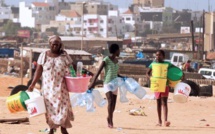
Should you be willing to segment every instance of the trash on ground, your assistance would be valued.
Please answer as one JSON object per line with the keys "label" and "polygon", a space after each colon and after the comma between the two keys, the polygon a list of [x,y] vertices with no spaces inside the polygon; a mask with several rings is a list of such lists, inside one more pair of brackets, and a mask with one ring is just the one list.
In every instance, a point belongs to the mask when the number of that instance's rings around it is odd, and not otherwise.
{"label": "trash on ground", "polygon": [[143,110],[145,108],[135,108],[137,109],[133,109],[129,111],[130,116],[131,115],[138,116],[147,116]]}

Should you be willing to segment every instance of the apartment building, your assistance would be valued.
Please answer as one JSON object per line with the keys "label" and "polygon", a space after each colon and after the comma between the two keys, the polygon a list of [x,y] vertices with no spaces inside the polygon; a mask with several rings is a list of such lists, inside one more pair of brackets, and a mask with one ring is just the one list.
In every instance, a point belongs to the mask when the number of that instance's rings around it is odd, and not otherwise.
{"label": "apartment building", "polygon": [[133,0],[133,4],[135,5],[139,5],[145,7],[164,7],[165,0]]}
{"label": "apartment building", "polygon": [[138,14],[134,14],[129,8],[128,10],[120,15],[122,18],[125,24],[125,31],[128,32],[136,32],[134,31],[142,32],[143,30],[143,23],[141,21],[140,15]]}
{"label": "apartment building", "polygon": [[40,28],[42,24],[49,24],[50,20],[55,20],[55,15],[57,15],[58,11],[58,1],[56,0],[52,0],[54,1],[36,2],[35,2],[28,4],[25,2],[20,2],[19,5],[20,12],[19,15],[19,22],[20,22],[22,27],[28,26],[26,27]]}
{"label": "apartment building", "polygon": [[71,4],[70,5],[72,10],[74,10],[81,15],[86,14],[93,14],[104,15],[108,15],[108,11],[111,10],[118,10],[118,7],[107,2],[99,1],[89,1],[87,2],[78,2]]}

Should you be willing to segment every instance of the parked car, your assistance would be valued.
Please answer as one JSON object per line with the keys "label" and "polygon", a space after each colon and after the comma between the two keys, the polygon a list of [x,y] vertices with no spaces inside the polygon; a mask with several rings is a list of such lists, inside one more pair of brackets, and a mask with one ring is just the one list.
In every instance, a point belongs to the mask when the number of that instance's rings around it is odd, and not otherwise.
{"label": "parked car", "polygon": [[204,68],[200,68],[202,69],[199,69],[198,73],[203,75],[203,77],[207,79],[211,79],[215,80],[215,69]]}

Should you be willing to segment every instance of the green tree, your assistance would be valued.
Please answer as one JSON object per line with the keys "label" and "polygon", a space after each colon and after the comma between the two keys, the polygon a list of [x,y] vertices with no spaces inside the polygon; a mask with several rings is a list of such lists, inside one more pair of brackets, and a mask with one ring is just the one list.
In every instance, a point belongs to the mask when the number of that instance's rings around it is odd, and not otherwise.
{"label": "green tree", "polygon": [[18,23],[14,23],[10,20],[8,20],[6,24],[3,25],[3,29],[6,35],[9,36],[13,36],[17,35],[17,30],[21,29],[20,28],[20,25]]}

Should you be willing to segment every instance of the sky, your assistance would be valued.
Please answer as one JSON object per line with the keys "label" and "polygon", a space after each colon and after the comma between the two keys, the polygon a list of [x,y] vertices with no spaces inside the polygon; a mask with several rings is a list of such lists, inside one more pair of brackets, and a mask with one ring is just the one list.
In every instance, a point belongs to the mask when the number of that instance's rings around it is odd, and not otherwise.
{"label": "sky", "polygon": [[[165,0],[165,6],[172,7],[175,9],[179,10],[184,9],[201,10],[206,9],[204,10],[208,11],[208,1],[210,1],[210,6],[212,10],[210,11],[215,11],[215,0]],[[121,8],[126,8],[131,4],[133,0],[102,0],[105,1],[110,2],[115,5],[118,5],[120,9]],[[5,0],[6,4],[18,6],[18,2],[21,1],[25,1],[23,0]],[[43,0],[25,0],[26,2],[41,1],[45,1]],[[69,1],[77,1],[75,0],[65,0],[66,2]]]}

